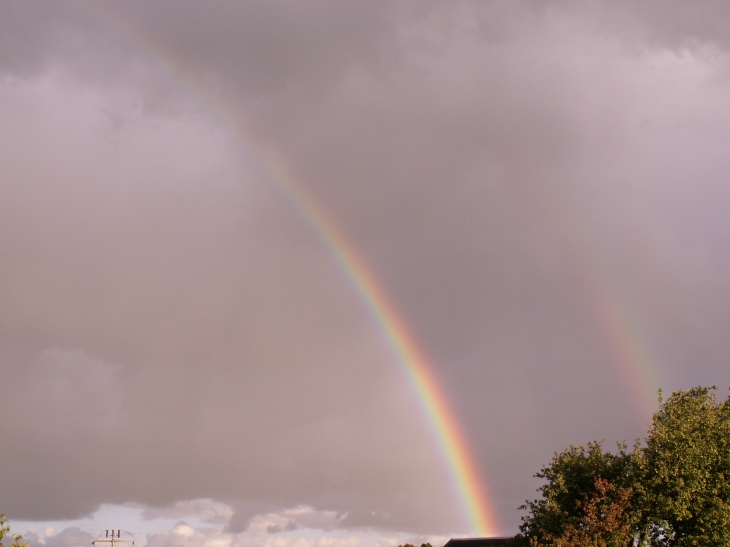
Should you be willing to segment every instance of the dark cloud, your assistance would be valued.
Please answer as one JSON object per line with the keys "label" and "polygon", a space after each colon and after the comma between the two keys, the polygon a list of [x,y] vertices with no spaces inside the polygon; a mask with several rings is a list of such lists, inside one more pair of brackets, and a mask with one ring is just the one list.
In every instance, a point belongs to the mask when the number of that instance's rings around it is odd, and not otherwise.
{"label": "dark cloud", "polygon": [[281,157],[294,176],[354,241],[428,354],[480,462],[505,533],[515,530],[520,502],[533,493],[530,475],[565,445],[594,439],[631,440],[643,432],[655,388],[727,383],[728,268],[727,191],[727,10],[722,3],[448,3],[145,3],[100,3],[4,4],[1,20],[0,151],[0,355],[7,392],[0,403],[8,446],[0,489],[2,509],[23,519],[67,518],[88,513],[101,503],[144,502],[151,514],[197,515],[194,500],[211,497],[235,508],[229,531],[238,533],[266,514],[277,531],[309,525],[285,511],[306,504],[306,517],[341,527],[377,526],[428,533],[467,529],[419,404],[367,311],[305,218],[289,205],[255,157]]}

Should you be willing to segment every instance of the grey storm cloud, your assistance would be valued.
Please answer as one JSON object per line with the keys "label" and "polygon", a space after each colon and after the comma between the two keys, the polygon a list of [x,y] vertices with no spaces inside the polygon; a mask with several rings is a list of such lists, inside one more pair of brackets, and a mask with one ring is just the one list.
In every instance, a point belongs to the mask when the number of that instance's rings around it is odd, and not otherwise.
{"label": "grey storm cloud", "polygon": [[520,519],[516,507],[538,486],[530,477],[558,449],[595,439],[630,440],[642,434],[655,391],[705,384],[729,385],[730,312],[727,150],[730,134],[728,32],[730,10],[725,2],[555,2],[307,2],[56,2],[6,2],[0,9],[0,349],[4,393],[0,403],[4,472],[0,478],[0,508],[13,518],[42,519],[77,518],[103,503],[143,503],[151,516],[205,497],[233,508],[230,531],[244,531],[254,515],[307,506],[313,515],[337,516],[336,526],[371,526],[429,534],[469,529],[420,403],[367,309],[312,227],[255,159],[274,150],[303,188],[341,227],[376,274],[431,361],[481,467],[502,533],[513,533]]}

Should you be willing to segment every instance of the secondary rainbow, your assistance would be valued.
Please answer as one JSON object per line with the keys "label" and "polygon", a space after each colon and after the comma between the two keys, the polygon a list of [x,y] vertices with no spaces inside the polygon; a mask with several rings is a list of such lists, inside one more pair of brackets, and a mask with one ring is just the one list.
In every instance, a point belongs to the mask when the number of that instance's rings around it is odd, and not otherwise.
{"label": "secondary rainbow", "polygon": [[589,237],[591,224],[580,213],[581,208],[569,203],[566,189],[556,183],[552,203],[558,230],[576,252],[575,267],[582,275],[584,301],[606,343],[606,347],[622,383],[630,394],[639,416],[648,419],[657,409],[657,390],[661,385],[655,359],[648,344],[647,337],[643,335],[639,321],[615,269],[599,251],[600,245]]}
{"label": "secondary rainbow", "polygon": [[210,94],[205,91],[196,77],[180,65],[146,34],[140,32],[115,10],[113,4],[84,2],[82,14],[90,17],[133,49],[142,57],[149,60],[193,100],[197,105],[217,126],[222,127],[248,158],[253,161],[286,198],[316,234],[355,290],[385,338],[414,389],[442,452],[474,533],[481,536],[493,535],[497,529],[496,520],[487,495],[484,481],[456,417],[433,372],[433,367],[418,346],[404,321],[361,254],[313,198],[308,195],[293,173],[273,151],[268,151],[264,145],[256,142],[252,135],[230,124],[231,116],[226,116],[224,105],[212,105]]}
{"label": "secondary rainbow", "polygon": [[632,393],[641,417],[648,419],[657,409],[657,390],[660,386],[654,361],[646,343],[645,337],[640,335],[640,328],[636,319],[621,290],[619,280],[609,274],[610,270],[608,266],[604,268],[594,268],[597,273],[591,281],[594,285],[593,293],[595,297],[594,303],[597,319],[601,326],[613,351],[614,359],[628,390]]}

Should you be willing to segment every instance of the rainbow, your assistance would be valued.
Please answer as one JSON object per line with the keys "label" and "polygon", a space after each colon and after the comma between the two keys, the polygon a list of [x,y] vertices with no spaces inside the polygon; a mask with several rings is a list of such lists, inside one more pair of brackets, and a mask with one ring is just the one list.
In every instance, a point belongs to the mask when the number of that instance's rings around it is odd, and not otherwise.
{"label": "rainbow", "polygon": [[475,534],[483,536],[493,535],[497,529],[479,471],[456,418],[433,372],[433,368],[411,335],[408,328],[370,268],[344,234],[316,203],[290,182],[294,180],[292,175],[280,176],[275,177],[287,190],[287,194],[298,210],[306,216],[308,221],[357,292],[389,344],[411,383],[438,440],[447,462]]}
{"label": "rainbow", "polygon": [[564,188],[558,186],[553,196],[554,218],[558,219],[558,229],[570,243],[571,247],[579,252],[578,267],[583,272],[584,297],[597,329],[602,335],[612,362],[615,366],[619,380],[630,395],[638,415],[647,419],[657,410],[657,391],[661,385],[655,359],[647,343],[647,337],[643,335],[635,312],[627,301],[627,292],[610,264],[598,251],[596,243],[588,237],[590,223],[579,214],[580,208],[570,204]]}
{"label": "rainbow", "polygon": [[657,391],[660,386],[653,357],[648,348],[635,317],[626,301],[624,294],[619,288],[619,282],[608,275],[609,269],[607,265],[605,268],[594,267],[594,271],[598,272],[591,281],[595,287],[590,291],[594,296],[593,306],[599,328],[603,331],[612,350],[613,357],[627,390],[631,393],[640,417],[648,419],[657,409]]}
{"label": "rainbow", "polygon": [[494,512],[491,507],[479,469],[454,413],[433,372],[433,367],[419,347],[399,313],[356,247],[336,224],[308,194],[284,161],[248,134],[230,124],[223,105],[212,106],[210,98],[196,76],[178,63],[148,36],[142,33],[132,25],[110,3],[84,2],[79,13],[102,26],[119,40],[134,50],[139,56],[152,62],[169,80],[186,93],[216,125],[224,129],[247,157],[252,160],[285,197],[293,208],[306,222],[317,236],[356,292],[391,348],[395,357],[411,383],[439,445],[474,534],[480,536],[495,535],[498,528]]}

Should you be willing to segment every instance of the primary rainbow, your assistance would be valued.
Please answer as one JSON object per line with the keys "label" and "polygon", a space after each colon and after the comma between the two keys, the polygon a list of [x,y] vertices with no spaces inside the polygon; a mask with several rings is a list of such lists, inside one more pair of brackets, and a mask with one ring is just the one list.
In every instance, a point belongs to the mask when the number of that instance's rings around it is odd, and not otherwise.
{"label": "primary rainbow", "polygon": [[307,217],[309,223],[348,278],[389,343],[415,390],[442,449],[475,534],[484,536],[493,535],[497,529],[479,471],[456,418],[433,373],[433,368],[412,337],[406,324],[393,305],[371,270],[356,249],[316,203],[290,182],[294,176],[280,176],[276,178],[298,210]]}
{"label": "primary rainbow", "polygon": [[140,32],[117,12],[111,3],[85,2],[82,14],[91,17],[145,58],[153,62],[166,76],[195,101],[214,123],[224,129],[238,146],[265,174],[277,187],[316,234],[355,290],[384,336],[416,393],[444,456],[460,499],[468,516],[474,534],[482,536],[494,535],[497,529],[496,519],[490,505],[479,470],[454,413],[433,372],[433,367],[418,346],[408,328],[374,274],[358,251],[336,224],[308,194],[287,165],[250,134],[231,126],[223,105],[211,105],[212,101],[195,76],[180,65],[147,35]]}

